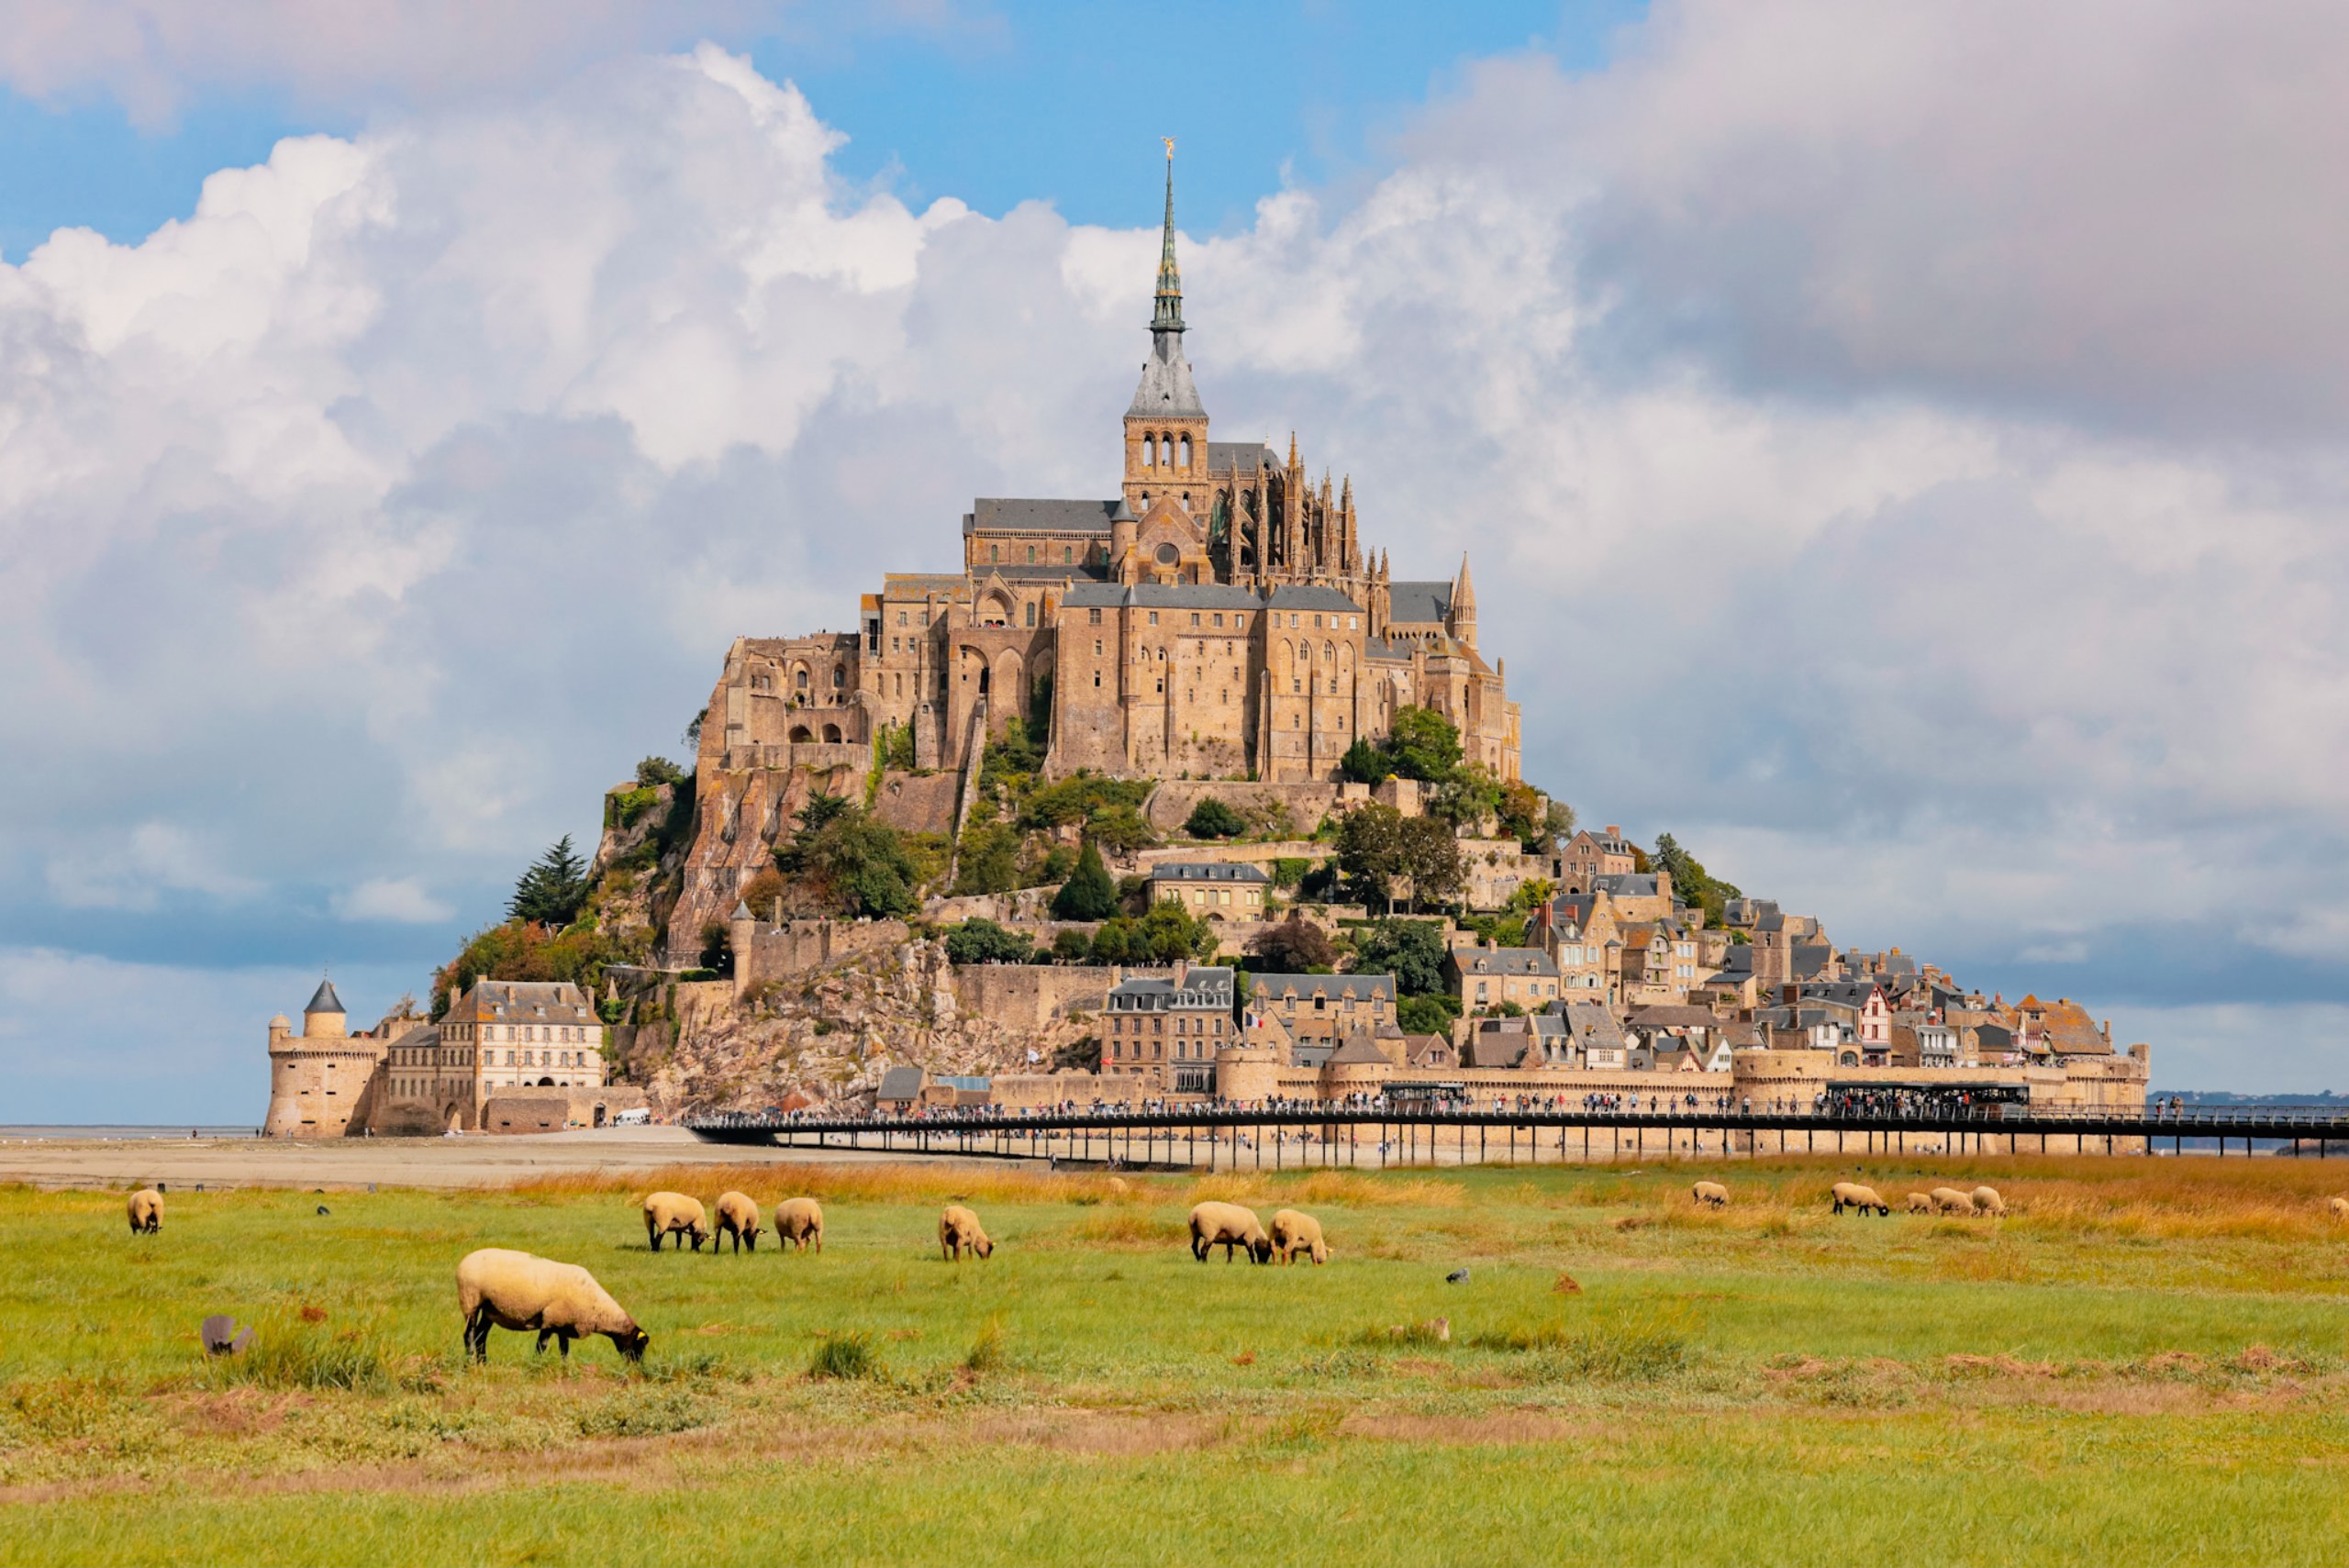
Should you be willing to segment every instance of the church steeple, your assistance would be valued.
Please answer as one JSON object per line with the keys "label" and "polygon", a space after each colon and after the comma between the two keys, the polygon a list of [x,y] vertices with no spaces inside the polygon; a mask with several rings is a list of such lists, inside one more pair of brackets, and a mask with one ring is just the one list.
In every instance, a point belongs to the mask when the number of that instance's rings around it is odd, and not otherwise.
{"label": "church steeple", "polygon": [[1137,518],[1145,518],[1156,500],[1168,499],[1205,518],[1211,514],[1208,418],[1182,350],[1181,284],[1175,250],[1172,180],[1173,140],[1164,138],[1168,161],[1165,207],[1152,330],[1152,347],[1125,419],[1125,473],[1122,495]]}
{"label": "church steeple", "polygon": [[1152,329],[1154,335],[1163,333],[1181,334],[1186,330],[1181,313],[1181,284],[1176,256],[1172,175],[1173,139],[1165,139],[1167,166],[1161,261],[1157,279]]}

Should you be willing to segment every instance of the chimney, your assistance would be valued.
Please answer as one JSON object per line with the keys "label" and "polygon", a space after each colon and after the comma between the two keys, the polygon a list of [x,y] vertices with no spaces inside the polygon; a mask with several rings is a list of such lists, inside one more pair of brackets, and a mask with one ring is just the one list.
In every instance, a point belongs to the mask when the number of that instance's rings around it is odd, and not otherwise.
{"label": "chimney", "polygon": [[1605,833],[1610,837],[1620,836],[1620,825],[1606,825]]}
{"label": "chimney", "polygon": [[1175,962],[1174,969],[1173,983],[1175,989],[1180,990],[1184,987],[1187,973],[1188,966],[1187,960],[1179,958]]}

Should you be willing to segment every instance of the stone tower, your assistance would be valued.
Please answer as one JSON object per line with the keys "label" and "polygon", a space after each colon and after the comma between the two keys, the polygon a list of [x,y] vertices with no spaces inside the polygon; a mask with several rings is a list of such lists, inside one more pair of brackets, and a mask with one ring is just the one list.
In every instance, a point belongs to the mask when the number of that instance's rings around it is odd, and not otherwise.
{"label": "stone tower", "polygon": [[1184,356],[1181,284],[1176,257],[1172,177],[1172,144],[1169,140],[1162,250],[1151,325],[1152,346],[1125,419],[1124,502],[1137,518],[1146,517],[1154,502],[1170,497],[1205,517],[1210,493],[1208,473],[1208,418],[1197,392],[1189,364]]}
{"label": "stone tower", "polygon": [[323,980],[304,1009],[304,1032],[295,1036],[283,1014],[271,1018],[268,1032],[271,1092],[264,1126],[266,1135],[306,1138],[340,1137],[364,1124],[364,1115],[376,1091],[375,1077],[384,1055],[381,1038],[350,1035],[347,1014],[329,980]]}

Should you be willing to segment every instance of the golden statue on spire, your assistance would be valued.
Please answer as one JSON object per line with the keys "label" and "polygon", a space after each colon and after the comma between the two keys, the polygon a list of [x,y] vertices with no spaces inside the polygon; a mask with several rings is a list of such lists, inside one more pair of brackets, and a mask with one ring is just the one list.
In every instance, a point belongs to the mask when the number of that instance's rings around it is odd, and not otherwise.
{"label": "golden statue on spire", "polygon": [[1167,160],[1171,162],[1174,154],[1175,142],[1173,137],[1162,137],[1162,140],[1164,146]]}

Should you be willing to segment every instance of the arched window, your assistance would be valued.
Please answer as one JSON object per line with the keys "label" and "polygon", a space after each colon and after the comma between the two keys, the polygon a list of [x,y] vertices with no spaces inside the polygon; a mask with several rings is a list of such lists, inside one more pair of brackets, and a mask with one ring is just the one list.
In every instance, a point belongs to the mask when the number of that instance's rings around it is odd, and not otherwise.
{"label": "arched window", "polygon": [[1180,455],[1178,467],[1184,470],[1188,470],[1192,462],[1192,439],[1187,432],[1180,437]]}
{"label": "arched window", "polygon": [[1036,604],[1032,601],[1026,603],[1025,611],[1025,622],[1027,626],[1031,628],[1036,625]]}
{"label": "arched window", "polygon": [[832,669],[832,684],[835,691],[844,689],[845,680],[845,674],[844,666],[837,664]]}
{"label": "arched window", "polygon": [[1063,546],[1063,564],[1073,564],[1074,559],[1073,546]]}
{"label": "arched window", "polygon": [[795,669],[795,685],[799,692],[807,691],[809,684],[807,672],[804,665]]}
{"label": "arched window", "polygon": [[843,740],[840,727],[835,724],[827,724],[824,728],[824,739],[827,743],[837,744]]}
{"label": "arched window", "polygon": [[1146,433],[1142,439],[1141,464],[1145,469],[1155,467],[1156,439],[1155,435]]}

